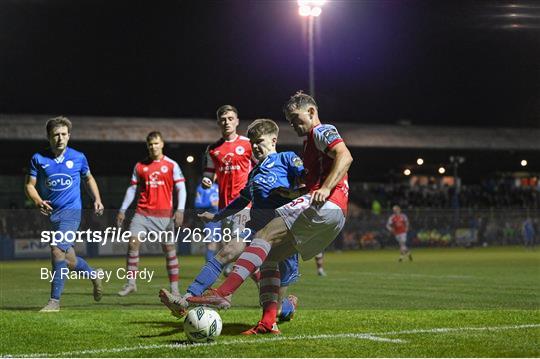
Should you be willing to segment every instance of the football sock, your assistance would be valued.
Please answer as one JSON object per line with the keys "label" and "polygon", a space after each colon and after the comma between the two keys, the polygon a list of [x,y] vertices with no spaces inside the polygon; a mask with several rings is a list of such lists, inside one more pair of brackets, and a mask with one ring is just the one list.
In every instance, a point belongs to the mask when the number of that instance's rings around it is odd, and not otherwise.
{"label": "football sock", "polygon": [[179,268],[179,266],[175,248],[166,252],[166,266],[168,274],[169,281],[170,283],[172,293],[178,293]]}
{"label": "football sock", "polygon": [[64,287],[64,283],[65,279],[61,272],[67,273],[67,265],[65,260],[60,261],[53,261],[53,268],[54,274],[53,279],[51,285],[51,299],[59,300],[62,293]]}
{"label": "football sock", "polygon": [[271,248],[271,244],[260,238],[255,238],[239,257],[234,266],[232,272],[218,289],[218,293],[224,297],[233,294],[247,278],[251,274],[255,272],[257,268],[259,268],[265,260]]}
{"label": "football sock", "polygon": [[77,256],[76,258],[76,262],[74,270],[80,272],[91,274],[95,272],[95,270],[91,267],[88,264],[83,258]]}
{"label": "football sock", "polygon": [[213,250],[207,249],[205,255],[206,262],[208,262],[214,257],[215,253],[215,251]]}
{"label": "football sock", "polygon": [[290,300],[287,298],[283,298],[281,305],[281,310],[280,317],[285,318],[289,317],[294,311],[294,307]]}
{"label": "football sock", "polygon": [[219,262],[215,257],[212,257],[203,267],[200,272],[188,288],[187,291],[195,296],[199,296],[216,281],[219,277],[223,269],[224,265]]}
{"label": "football sock", "polygon": [[280,285],[280,275],[278,263],[274,262],[265,262],[261,268],[260,291],[260,302],[263,308],[263,314],[261,322],[266,326],[270,328],[276,322],[276,318],[278,306],[278,301]]}
{"label": "football sock", "polygon": [[139,259],[139,251],[137,250],[129,250],[128,253],[127,262],[127,266],[128,282],[129,284],[134,285],[136,284],[136,272],[138,271]]}

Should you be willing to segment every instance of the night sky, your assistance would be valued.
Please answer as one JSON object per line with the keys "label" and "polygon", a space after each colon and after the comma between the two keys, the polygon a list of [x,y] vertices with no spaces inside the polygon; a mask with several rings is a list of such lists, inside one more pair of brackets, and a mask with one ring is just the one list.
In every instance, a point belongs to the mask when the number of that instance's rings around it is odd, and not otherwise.
{"label": "night sky", "polygon": [[[173,117],[213,117],[216,108],[225,102],[238,106],[242,118],[268,117],[282,120],[281,105],[297,89],[308,89],[307,20],[298,16],[296,1],[141,1],[5,0],[0,2],[0,113]],[[323,121],[392,124],[405,121],[419,125],[540,126],[540,2],[506,1],[342,1],[327,1],[316,25],[316,91]]]}

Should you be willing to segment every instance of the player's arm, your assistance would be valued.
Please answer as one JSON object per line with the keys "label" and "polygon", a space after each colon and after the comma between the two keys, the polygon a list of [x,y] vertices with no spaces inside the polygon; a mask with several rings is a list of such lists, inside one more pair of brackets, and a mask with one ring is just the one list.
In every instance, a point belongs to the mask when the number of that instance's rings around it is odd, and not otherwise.
{"label": "player's arm", "polygon": [[174,221],[176,226],[179,227],[182,225],[184,218],[184,213],[187,196],[186,186],[185,185],[185,181],[180,181],[175,184],[175,188],[177,195],[177,208],[175,212],[175,217]]}
{"label": "player's arm", "polygon": [[409,221],[407,216],[406,215],[402,215],[404,216],[405,230],[407,233],[409,230]]}
{"label": "player's arm", "polygon": [[185,178],[178,164],[179,163],[174,162],[173,171],[173,177],[174,187],[176,191],[177,195],[177,207],[174,216],[174,222],[177,227],[180,227],[183,223],[185,206],[186,202],[187,194],[185,183]]}
{"label": "player's arm", "polygon": [[240,193],[238,197],[234,200],[226,207],[214,214],[207,212],[198,215],[199,218],[205,222],[217,222],[223,219],[233,215],[239,212],[243,209],[249,204],[251,200],[249,192],[246,186]]}
{"label": "player's arm", "polygon": [[28,198],[35,204],[35,206],[39,208],[42,214],[47,216],[51,214],[53,209],[50,205],[50,202],[42,199],[38,192],[36,188],[37,178],[32,176],[27,175],[25,183],[25,193]]}
{"label": "player's arm", "polygon": [[104,210],[104,207],[101,200],[99,189],[97,183],[91,173],[87,173],[84,179],[90,193],[90,194],[94,201],[94,209],[96,214],[98,215],[102,215]]}
{"label": "player's arm", "polygon": [[210,147],[207,147],[204,157],[203,162],[203,176],[201,182],[202,186],[206,189],[210,188],[215,180],[215,165],[210,155]]}
{"label": "player's arm", "polygon": [[135,198],[137,189],[137,184],[131,184],[127,189],[122,203],[118,213],[117,215],[116,222],[118,227],[122,227],[123,222],[125,219],[125,213]]}
{"label": "player's arm", "polygon": [[327,155],[333,159],[334,159],[331,169],[321,188],[313,192],[312,202],[316,204],[323,204],[329,196],[331,192],[336,186],[342,178],[346,175],[349,168],[353,161],[352,155],[343,141],[333,146],[327,151]]}
{"label": "player's arm", "polygon": [[394,231],[393,230],[392,225],[392,217],[389,217],[389,218],[386,225],[386,229],[390,232]]}

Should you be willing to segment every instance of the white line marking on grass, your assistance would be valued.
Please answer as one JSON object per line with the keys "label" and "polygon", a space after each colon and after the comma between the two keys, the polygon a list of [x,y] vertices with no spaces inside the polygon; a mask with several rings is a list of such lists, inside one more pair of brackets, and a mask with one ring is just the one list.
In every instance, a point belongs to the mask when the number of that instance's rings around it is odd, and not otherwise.
{"label": "white line marking on grass", "polygon": [[165,344],[143,345],[128,347],[95,349],[54,353],[40,353],[13,355],[5,354],[0,355],[3,357],[67,357],[109,353],[117,353],[141,350],[164,349],[187,349],[204,346],[219,346],[243,344],[257,344],[267,342],[306,340],[329,339],[347,338],[358,339],[363,339],[382,342],[397,343],[407,343],[407,341],[400,339],[393,339],[382,337],[387,336],[414,334],[441,333],[473,331],[494,331],[520,329],[535,328],[540,328],[540,324],[525,324],[523,325],[512,325],[493,327],[477,327],[443,328],[419,329],[385,332],[383,333],[355,333],[333,334],[310,335],[288,336],[257,337],[253,339],[245,339],[225,341],[220,341],[212,343],[190,344]]}
{"label": "white line marking on grass", "polygon": [[540,327],[540,324],[523,324],[525,325],[520,325],[492,327],[472,327],[450,328],[440,328],[424,329],[408,330],[389,332],[381,333],[380,335],[392,336],[393,335],[419,334],[440,333],[444,333],[466,331],[495,331],[506,330],[519,329],[536,328]]}
{"label": "white line marking on grass", "polygon": [[359,272],[355,274],[362,275],[368,275],[389,277],[417,277],[421,278],[423,277],[427,278],[448,279],[472,279],[477,277],[469,275],[450,275],[446,274],[436,275],[430,274],[408,273],[394,273],[372,272]]}

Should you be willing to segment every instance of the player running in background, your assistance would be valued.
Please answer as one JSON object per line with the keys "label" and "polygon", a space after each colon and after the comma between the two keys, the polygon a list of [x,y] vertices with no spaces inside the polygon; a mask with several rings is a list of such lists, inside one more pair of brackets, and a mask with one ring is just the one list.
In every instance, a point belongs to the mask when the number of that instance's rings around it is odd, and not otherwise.
{"label": "player running in background", "polygon": [[[42,214],[49,216],[52,229],[63,233],[79,230],[82,207],[80,186],[82,177],[94,201],[94,213],[101,216],[104,209],[97,184],[90,171],[85,154],[68,147],[72,126],[70,120],[65,117],[56,117],[47,121],[46,130],[50,146],[47,150],[34,154],[31,160],[30,167],[25,186],[25,192],[27,196],[40,210]],[[94,270],[83,258],[76,256],[73,246],[73,241],[68,242],[63,241],[56,244],[51,244],[51,251],[53,275],[50,300],[40,312],[58,312],[60,308],[60,297],[63,291],[66,273],[68,269],[84,273],[92,279],[94,300],[99,301],[102,297],[102,287],[101,280],[96,275],[101,269]]]}
{"label": "player running in background", "polygon": [[[135,165],[131,179],[131,183],[127,190],[122,204],[117,216],[117,226],[122,228],[126,211],[135,198],[138,186],[139,190],[136,212],[131,222],[129,231],[132,235],[129,243],[126,266],[128,281],[118,293],[119,296],[125,296],[137,290],[136,281],[136,274],[138,270],[140,242],[138,238],[144,238],[150,231],[157,232],[169,231],[172,235],[175,226],[180,227],[183,222],[186,197],[185,179],[178,164],[163,154],[164,141],[160,132],[154,131],[148,134],[146,141],[149,156]],[[167,236],[161,244],[166,257],[166,266],[172,293],[179,294],[178,285],[179,276],[178,261],[176,253],[176,246],[173,236]],[[177,191],[177,207],[173,217],[173,190]]]}
{"label": "player running in background", "polygon": [[[219,192],[217,184],[214,182],[210,188],[204,188],[201,183],[197,186],[194,206],[198,213],[208,212],[211,213],[216,213],[219,209],[218,205],[219,201]],[[211,242],[207,244],[205,256],[206,262],[210,261],[214,256],[219,244],[220,230],[220,224],[218,223],[209,222],[204,224],[204,229],[210,231]]]}
{"label": "player running in background", "polygon": [[[248,138],[238,135],[236,130],[239,124],[238,113],[237,109],[230,105],[223,105],[217,111],[217,123],[220,129],[222,138],[208,147],[205,155],[206,161],[202,182],[202,187],[209,188],[215,179],[219,187],[219,210],[223,209],[238,197],[241,190],[245,187],[252,164],[251,160],[252,148]],[[226,265],[232,262],[242,253],[246,243],[242,240],[232,240],[221,243],[221,249],[202,268],[197,276],[188,288],[184,298],[193,295],[200,295],[217,280]],[[221,236],[228,234],[235,237],[236,233],[243,234],[245,224],[249,217],[249,209],[245,209],[222,220]],[[160,298],[164,303],[170,300],[164,291],[160,291]]]}
{"label": "player running in background", "polygon": [[[347,171],[353,160],[349,151],[335,127],[331,125],[321,124],[318,114],[317,104],[311,96],[298,92],[289,99],[284,108],[286,118],[299,136],[306,136],[303,161],[306,173],[305,182],[308,193],[275,210],[279,216],[272,220],[255,235],[250,246],[246,248],[234,265],[233,271],[221,286],[207,291],[204,296],[186,298],[191,305],[208,305],[220,308],[230,308],[232,295],[246,279],[246,278],[264,263],[265,271],[273,271],[276,277],[279,270],[278,262],[298,252],[302,255],[303,260],[309,260],[326,248],[336,237],[344,226],[348,200]],[[264,322],[260,322],[252,330],[258,333],[268,333],[277,334],[273,327]],[[275,317],[275,313],[267,317]]]}
{"label": "player running in background", "polygon": [[394,236],[400,247],[400,253],[399,262],[402,262],[405,257],[408,257],[411,262],[412,260],[412,255],[410,251],[406,245],[407,238],[407,234],[409,227],[409,223],[408,219],[406,215],[402,213],[400,208],[397,204],[392,207],[393,213],[389,218],[387,222],[386,227]]}
{"label": "player running in background", "polygon": [[318,276],[327,276],[327,275],[324,269],[324,252],[321,252],[315,256],[315,260],[317,271]]}
{"label": "player running in background", "polygon": [[[293,152],[276,153],[276,147],[279,129],[274,121],[267,119],[258,119],[251,123],[247,133],[252,145],[253,154],[258,163],[250,173],[247,184],[238,197],[225,208],[216,213],[206,212],[198,216],[205,221],[219,221],[242,210],[251,203],[250,220],[247,225],[251,232],[255,233],[275,217],[275,209],[289,202],[289,198],[282,197],[279,190],[286,189],[286,195],[290,196],[290,191],[297,187],[304,174],[303,161]],[[263,321],[274,331],[279,332],[276,326],[272,328],[276,320],[276,313],[278,313],[281,321],[291,320],[297,304],[297,297],[290,295],[286,299],[287,287],[298,280],[298,256],[294,255],[280,263],[280,272],[275,272],[272,267],[267,271],[263,265],[261,269],[260,294],[260,302],[263,307]],[[165,293],[161,293],[164,303],[176,316],[180,316],[188,305],[187,301],[180,298],[172,298]],[[249,330],[243,334],[257,334],[257,331]]]}

